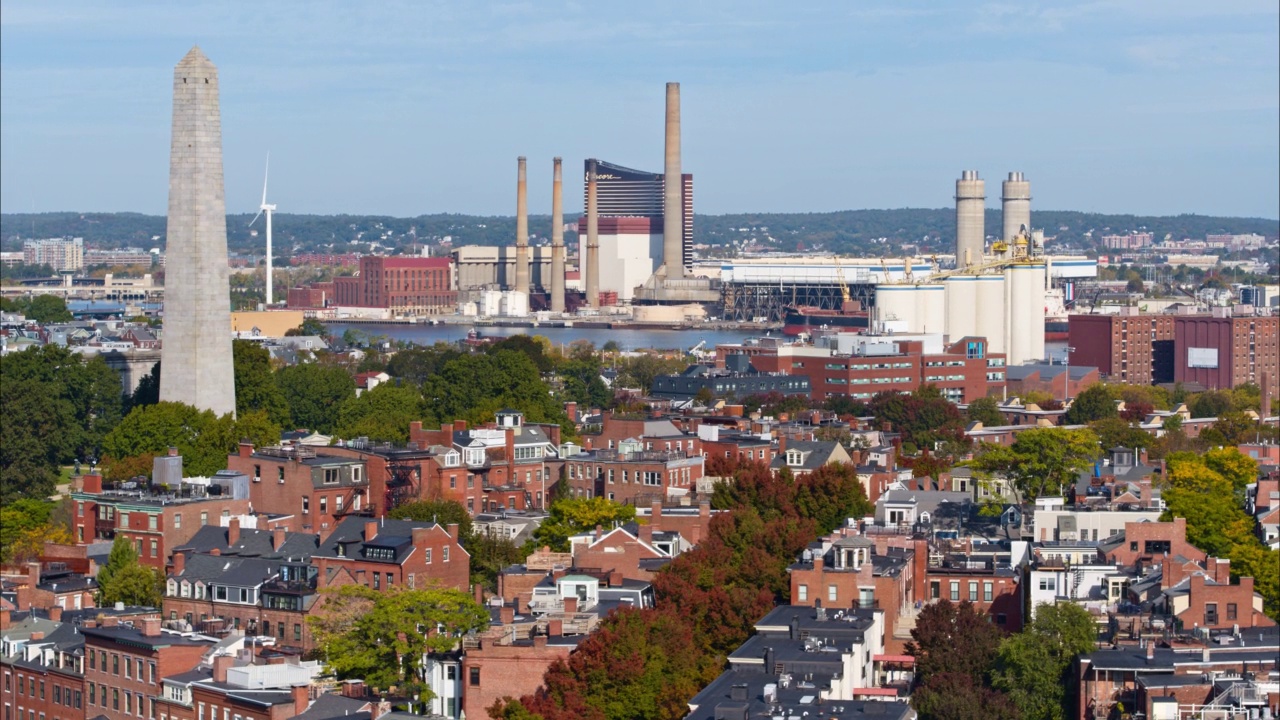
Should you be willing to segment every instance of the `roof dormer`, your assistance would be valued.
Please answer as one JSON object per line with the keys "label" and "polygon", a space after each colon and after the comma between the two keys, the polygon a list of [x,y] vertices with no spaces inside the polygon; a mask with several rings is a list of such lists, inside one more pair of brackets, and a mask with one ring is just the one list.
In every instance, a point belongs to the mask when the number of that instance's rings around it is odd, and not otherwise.
{"label": "roof dormer", "polygon": [[521,428],[523,424],[523,413],[513,409],[507,408],[496,412],[496,423],[499,428]]}

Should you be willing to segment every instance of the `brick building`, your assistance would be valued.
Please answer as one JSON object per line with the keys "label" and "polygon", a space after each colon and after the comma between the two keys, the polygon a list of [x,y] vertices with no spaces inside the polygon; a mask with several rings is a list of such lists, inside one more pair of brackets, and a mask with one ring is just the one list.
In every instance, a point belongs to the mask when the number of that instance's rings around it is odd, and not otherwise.
{"label": "brick building", "polygon": [[172,677],[165,677],[163,696],[157,704],[160,720],[198,720],[205,718],[237,717],[243,720],[285,720],[301,716],[311,704],[311,683],[317,669],[294,664],[256,665],[236,666],[235,658],[229,655],[218,655],[213,658],[210,667]]}
{"label": "brick building", "polygon": [[186,542],[203,526],[218,523],[220,518],[248,514],[250,506],[249,498],[236,498],[228,494],[211,494],[201,486],[184,486],[184,491],[153,491],[147,485],[137,490],[104,490],[101,475],[85,475],[83,479],[83,490],[72,494],[75,510],[72,522],[76,543],[86,544],[99,540],[110,540],[119,535],[134,543],[141,564],[163,570],[172,549]]}
{"label": "brick building", "polygon": [[1216,316],[1179,316],[1174,319],[1175,362],[1173,381],[1184,383],[1198,383],[1208,389],[1230,388],[1247,383],[1261,383],[1263,377],[1276,378],[1280,372],[1280,316],[1249,316],[1229,317]]}
{"label": "brick building", "polygon": [[293,531],[326,534],[347,515],[374,511],[385,492],[385,483],[369,474],[363,460],[328,453],[327,448],[318,449],[308,446],[255,448],[250,443],[241,443],[238,453],[228,456],[228,468],[250,478],[249,496],[256,512],[284,516],[284,527]]}
{"label": "brick building", "polygon": [[1074,348],[1069,358],[1072,365],[1096,367],[1102,378],[1133,384],[1144,385],[1174,381],[1174,315],[1139,314],[1136,308],[1122,308],[1121,315],[1085,315],[1077,314],[1069,316],[1069,346]]}
{"label": "brick building", "polygon": [[359,260],[359,271],[357,275],[336,277],[331,283],[318,283],[290,290],[289,305],[293,308],[295,299],[300,303],[308,303],[297,307],[324,307],[313,303],[320,299],[337,306],[386,308],[397,314],[415,315],[453,312],[458,304],[453,260],[449,257],[362,256]]}
{"label": "brick building", "polygon": [[620,442],[615,449],[600,449],[568,455],[565,459],[564,480],[575,497],[604,497],[624,504],[649,505],[654,499],[693,494],[704,470],[704,459],[701,455],[687,456],[683,450],[646,450],[641,440],[629,439]]}
{"label": "brick building", "polygon": [[424,588],[434,584],[466,591],[470,589],[470,555],[459,543],[457,525],[449,525],[447,529],[437,523],[351,517],[341,522],[323,542],[312,557],[317,573],[318,586],[323,588],[341,582],[340,576],[344,575],[355,583],[378,589],[395,585],[406,585],[411,588]]}
{"label": "brick building", "polygon": [[539,635],[506,643],[496,638],[479,640],[474,647],[468,647],[462,661],[463,710],[468,718],[488,718],[488,708],[504,697],[517,697],[535,692],[542,684],[543,677],[549,667],[557,660],[567,660],[581,638],[558,635]]}
{"label": "brick building", "polygon": [[[1159,563],[1161,557],[1166,555],[1183,557],[1189,560],[1202,563],[1207,559],[1207,554],[1186,540],[1186,518],[1175,518],[1169,522],[1154,522],[1147,520],[1125,522],[1123,533],[1104,542],[1098,549],[1100,558],[1109,564],[1141,572],[1145,568]],[[1037,525],[1041,521],[1037,515]]]}
{"label": "brick building", "polygon": [[959,403],[970,402],[980,397],[1004,395],[1006,355],[988,352],[986,339],[967,337],[948,345],[941,344],[941,336],[920,336],[916,339],[896,339],[892,336],[856,336],[857,340],[839,343],[834,349],[797,345],[721,345],[716,348],[717,366],[724,366],[729,355],[748,354],[753,368],[760,372],[808,376],[812,398],[818,402],[833,397],[869,398],[883,391],[909,392],[926,383],[937,386],[948,400]]}
{"label": "brick building", "polygon": [[320,309],[336,303],[336,292],[334,282],[315,282],[308,285],[290,288],[287,295],[287,307],[291,309]]}
{"label": "brick building", "polygon": [[158,717],[155,703],[162,693],[162,678],[190,671],[199,665],[203,656],[215,644],[210,640],[202,640],[161,629],[160,617],[141,619],[137,627],[119,624],[91,627],[89,623],[81,628],[85,641],[84,673],[87,716],[124,720],[140,717]]}
{"label": "brick building", "polygon": [[10,610],[0,611],[0,633],[3,637],[4,652],[0,652],[0,673],[3,677],[0,696],[4,717],[13,720],[27,720],[33,716],[50,720],[85,719],[83,664],[83,637],[71,624],[61,622],[61,613],[56,608],[46,619],[30,613],[16,622],[10,622]]}
{"label": "brick building", "polygon": [[1030,392],[1048,392],[1055,399],[1064,401],[1077,396],[1085,389],[1101,381],[1101,374],[1097,368],[1085,366],[1036,363],[1010,367],[1008,371],[1008,396],[1013,397],[1023,397]]}

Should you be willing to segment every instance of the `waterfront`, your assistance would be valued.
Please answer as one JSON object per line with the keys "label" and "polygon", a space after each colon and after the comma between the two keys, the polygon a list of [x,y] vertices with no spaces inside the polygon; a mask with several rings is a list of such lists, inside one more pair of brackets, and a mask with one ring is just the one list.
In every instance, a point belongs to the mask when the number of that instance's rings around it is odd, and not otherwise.
{"label": "waterfront", "polygon": [[372,336],[384,336],[390,339],[428,345],[440,342],[452,343],[465,338],[472,329],[478,330],[482,337],[506,337],[523,334],[544,336],[555,345],[571,343],[578,340],[586,340],[600,347],[611,340],[627,351],[646,348],[688,350],[704,340],[708,349],[724,343],[737,343],[747,338],[765,335],[762,331],[697,329],[683,330],[646,328],[642,329],[555,327],[503,327],[487,325],[453,324],[432,325],[389,323],[354,323],[330,322],[325,325],[333,335],[341,336],[349,329]]}

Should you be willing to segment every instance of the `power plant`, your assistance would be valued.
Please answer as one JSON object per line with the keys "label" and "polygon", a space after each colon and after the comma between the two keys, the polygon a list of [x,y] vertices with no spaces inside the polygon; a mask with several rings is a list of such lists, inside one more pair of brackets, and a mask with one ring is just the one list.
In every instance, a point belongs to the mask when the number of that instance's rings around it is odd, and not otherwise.
{"label": "power plant", "polygon": [[566,254],[564,242],[562,183],[562,159],[556,156],[553,160],[552,232],[552,256],[550,286],[550,305],[552,313],[564,313],[566,308],[565,295]]}

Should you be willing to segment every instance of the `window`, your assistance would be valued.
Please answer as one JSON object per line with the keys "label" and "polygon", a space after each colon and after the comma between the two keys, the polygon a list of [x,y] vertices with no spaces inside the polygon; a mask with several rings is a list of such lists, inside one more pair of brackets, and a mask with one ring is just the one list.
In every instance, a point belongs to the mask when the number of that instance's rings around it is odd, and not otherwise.
{"label": "window", "polygon": [[208,511],[202,511],[200,515],[200,522],[201,526],[208,526]]}
{"label": "window", "polygon": [[325,468],[324,470],[323,483],[329,485],[338,483],[340,478],[340,470],[337,468]]}
{"label": "window", "polygon": [[432,548],[425,548],[425,564],[432,564]]}
{"label": "window", "polygon": [[832,603],[837,602],[838,594],[838,587],[834,584],[830,584],[828,587],[828,601]]}
{"label": "window", "polygon": [[87,683],[88,687],[89,695],[88,701],[90,705],[96,704],[96,686],[92,683]]}
{"label": "window", "polygon": [[154,558],[158,557],[158,542],[155,538],[150,541],[150,557]]}
{"label": "window", "polygon": [[321,514],[327,514],[327,497],[321,496],[319,499],[319,510]]}
{"label": "window", "polygon": [[120,675],[119,660],[120,660],[119,655],[113,653],[112,658],[112,675]]}
{"label": "window", "polygon": [[960,599],[960,585],[959,581],[950,581],[950,599],[954,602],[958,602]]}
{"label": "window", "polygon": [[148,514],[148,529],[151,531],[156,531],[158,528],[158,516],[155,514]]}
{"label": "window", "polygon": [[293,629],[294,641],[302,641],[302,628],[301,624],[295,623]]}
{"label": "window", "polygon": [[309,511],[310,500],[309,496],[304,495],[302,498],[302,513],[306,515]]}
{"label": "window", "polygon": [[444,546],[442,549],[442,561],[447,563],[450,559],[450,550],[449,546]]}
{"label": "window", "polygon": [[469,670],[469,685],[473,687],[478,687],[480,684],[480,667],[471,667]]}
{"label": "window", "polygon": [[128,657],[124,657],[124,677],[129,680],[132,676],[132,660]]}
{"label": "window", "polygon": [[1054,577],[1048,576],[1042,576],[1039,581],[1039,590],[1055,591],[1056,581]]}
{"label": "window", "polygon": [[277,479],[279,484],[283,484],[285,481],[285,471],[283,466],[277,467]]}
{"label": "window", "polygon": [[119,696],[119,689],[113,687],[112,692],[112,708],[117,711],[120,709]]}
{"label": "window", "polygon": [[984,582],[983,589],[983,598],[984,602],[991,602],[993,599],[993,582]]}
{"label": "window", "polygon": [[1233,621],[1237,619],[1238,609],[1237,603],[1227,603],[1226,612],[1226,620]]}
{"label": "window", "polygon": [[968,594],[970,601],[978,601],[978,582],[974,581],[970,581],[968,584]]}
{"label": "window", "polygon": [[799,602],[803,602],[807,601],[808,597],[808,589],[806,584],[800,584],[797,589],[797,599]]}
{"label": "window", "polygon": [[173,529],[181,529],[182,525],[182,515],[179,513],[175,513],[173,516]]}

